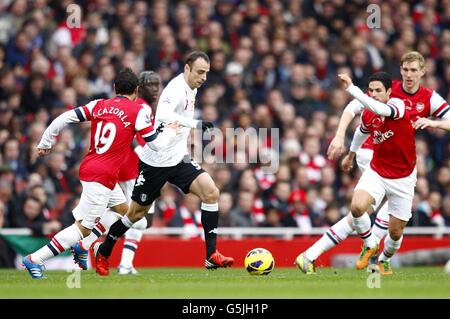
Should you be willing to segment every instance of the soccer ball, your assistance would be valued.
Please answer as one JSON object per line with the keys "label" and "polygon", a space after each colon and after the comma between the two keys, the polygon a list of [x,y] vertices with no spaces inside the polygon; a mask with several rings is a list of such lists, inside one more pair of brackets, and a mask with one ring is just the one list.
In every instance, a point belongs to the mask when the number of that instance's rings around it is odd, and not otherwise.
{"label": "soccer ball", "polygon": [[445,273],[449,275],[450,275],[450,259],[449,259],[446,264],[445,267]]}
{"label": "soccer ball", "polygon": [[267,250],[263,248],[256,248],[247,253],[245,260],[245,267],[249,274],[254,275],[267,275],[273,270],[275,261],[271,253]]}

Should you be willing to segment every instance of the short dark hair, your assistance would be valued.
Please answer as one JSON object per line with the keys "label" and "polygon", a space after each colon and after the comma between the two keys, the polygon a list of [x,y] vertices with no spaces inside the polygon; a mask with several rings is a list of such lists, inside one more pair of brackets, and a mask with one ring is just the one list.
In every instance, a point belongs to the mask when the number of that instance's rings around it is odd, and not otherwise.
{"label": "short dark hair", "polygon": [[392,78],[390,74],[386,72],[379,72],[372,74],[369,78],[368,83],[370,83],[374,81],[380,81],[384,86],[386,90],[386,91],[390,88],[392,87]]}
{"label": "short dark hair", "polygon": [[136,89],[138,85],[138,78],[136,74],[129,68],[125,68],[121,70],[120,70],[116,77],[114,81],[115,90],[116,94],[130,95],[135,92]]}
{"label": "short dark hair", "polygon": [[144,86],[150,82],[152,78],[153,77],[157,77],[158,79],[160,78],[159,74],[154,71],[150,70],[151,71],[142,71],[139,76],[139,86]]}
{"label": "short dark hair", "polygon": [[198,59],[201,58],[205,60],[206,62],[210,63],[210,61],[209,56],[205,53],[201,51],[194,51],[190,53],[189,53],[186,58],[185,60],[185,64],[189,65],[190,68],[192,68],[192,64]]}

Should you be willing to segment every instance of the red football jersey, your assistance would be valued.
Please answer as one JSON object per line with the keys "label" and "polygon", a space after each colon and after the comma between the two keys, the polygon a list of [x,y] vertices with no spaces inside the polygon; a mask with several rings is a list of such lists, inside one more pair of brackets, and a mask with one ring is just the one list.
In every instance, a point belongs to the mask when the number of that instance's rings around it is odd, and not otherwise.
{"label": "red football jersey", "polygon": [[151,110],[130,100],[125,97],[118,96],[114,98],[103,100],[95,100],[86,105],[75,109],[75,111],[80,121],[88,120],[92,122],[91,129],[90,149],[88,153],[84,158],[80,166],[79,177],[81,181],[94,181],[100,183],[109,188],[113,189],[118,181],[119,171],[122,165],[126,160],[129,154],[130,146],[137,131],[143,138],[151,135],[155,132],[151,118]]}
{"label": "red football jersey", "polygon": [[[119,172],[119,180],[120,182],[129,180],[136,179],[139,174],[139,158],[131,146],[130,146],[127,160],[123,162]],[[149,107],[151,112],[151,108],[144,99],[140,98],[136,98],[135,102],[145,107]],[[136,134],[136,138],[138,143],[143,147],[146,143],[140,134]],[[152,112],[150,116],[152,124],[154,124],[154,117]]]}
{"label": "red football jersey", "polygon": [[[402,86],[402,81],[394,80],[392,83],[392,92],[390,98],[398,98],[404,101],[408,113],[411,121],[416,121],[418,117],[431,117],[441,118],[448,117],[450,113],[446,113],[450,110],[450,107],[446,101],[438,94],[433,90],[420,86],[418,90],[413,94],[407,93]],[[361,148],[366,148],[373,149],[372,139],[367,139]]]}
{"label": "red football jersey", "polygon": [[[391,99],[386,103],[394,108],[396,116],[392,118],[378,115],[367,109],[364,110],[361,116],[361,126],[360,128],[363,133],[370,133],[370,139],[374,145],[374,154],[370,164],[372,169],[384,178],[396,179],[408,176],[412,173],[416,165],[416,153],[414,135],[414,130],[412,126],[410,116],[407,111],[398,110],[401,108],[405,108],[404,104],[398,99]],[[399,117],[401,113],[404,113],[403,117]]]}

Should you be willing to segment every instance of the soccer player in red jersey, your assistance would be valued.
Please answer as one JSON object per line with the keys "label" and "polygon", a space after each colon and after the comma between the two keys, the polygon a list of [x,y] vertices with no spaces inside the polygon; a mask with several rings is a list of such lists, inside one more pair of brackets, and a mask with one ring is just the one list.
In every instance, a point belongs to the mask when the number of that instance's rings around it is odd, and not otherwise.
{"label": "soccer player in red jersey", "polygon": [[[135,223],[125,234],[125,240],[122,252],[122,256],[120,264],[118,268],[118,273],[123,275],[132,274],[138,274],[133,265],[134,256],[145,229],[151,226],[154,210],[154,205],[152,205],[147,215]],[[119,171],[119,184],[124,193],[127,203],[130,203],[133,189],[135,181],[138,176],[139,160],[139,156],[146,141],[137,133],[134,145],[128,148],[128,157],[122,164]],[[87,270],[88,251],[91,246],[100,236],[108,231],[111,225],[119,219],[121,215],[115,213],[108,208],[99,221],[92,230],[91,234],[75,245],[71,249],[76,263],[83,269]],[[139,76],[138,98],[134,101],[152,111],[150,117],[153,124],[154,118],[154,109],[151,107],[156,104],[162,89],[162,82],[160,77],[155,71],[142,71]]]}
{"label": "soccer player in red jersey", "polygon": [[[400,68],[402,77],[402,81],[393,80],[391,97],[399,98],[403,100],[413,122],[418,117],[433,117],[450,120],[450,107],[446,101],[436,92],[420,85],[420,81],[425,73],[425,61],[423,56],[415,51],[411,51],[403,55],[400,63]],[[354,230],[352,224],[352,219],[350,213],[335,224],[315,243],[304,252],[304,256],[310,261],[313,262],[323,253],[329,250],[337,245],[347,238]],[[331,142],[327,152],[329,159],[336,160],[341,156],[344,149],[345,132],[355,116],[363,111],[364,106],[355,98],[346,107],[340,120],[338,128],[335,136]],[[378,209],[374,224],[373,233],[377,242],[380,242],[387,232],[389,220],[389,215],[387,203],[378,208],[379,206],[372,207],[374,212]],[[356,154],[356,160],[359,168],[363,171],[368,167],[373,155],[373,144],[371,139],[368,138]],[[344,164],[347,160],[352,165],[353,161],[352,154],[350,154],[342,160]]]}
{"label": "soccer player in red jersey", "polygon": [[[388,228],[389,232],[385,239],[383,252],[378,259],[381,274],[392,274],[389,260],[400,247],[404,228],[411,217],[411,210],[416,180],[416,156],[414,134],[410,116],[403,101],[398,98],[390,98],[392,82],[390,75],[384,72],[379,72],[369,77],[368,97],[359,88],[353,85],[351,79],[346,75],[339,75],[348,92],[364,105],[360,127],[356,130],[350,150],[354,155],[361,146],[369,133],[374,145],[374,154],[369,166],[365,170],[355,189],[351,203],[351,211],[353,227],[364,242],[363,250],[356,264],[356,269],[363,269],[367,267],[370,258],[377,253],[378,244],[371,230],[371,221],[367,212],[372,205],[379,205],[386,195],[388,204],[389,217]],[[295,261],[299,268],[306,273],[314,273],[314,263],[301,253]]]}
{"label": "soccer player in red jersey", "polygon": [[137,95],[138,77],[129,69],[123,69],[117,76],[114,83],[114,88],[117,96],[113,98],[104,100],[95,100],[85,105],[66,112],[57,117],[46,130],[37,148],[39,156],[44,156],[50,152],[55,142],[55,138],[67,124],[91,121],[91,130],[90,149],[82,161],[79,172],[79,176],[83,189],[78,206],[73,211],[75,223],[56,234],[48,245],[23,258],[23,263],[33,278],[43,278],[44,262],[50,258],[60,254],[83,238],[88,235],[107,207],[122,215],[128,210],[125,197],[118,184],[118,177],[120,168],[128,153],[122,150],[129,148],[136,133],[142,136],[150,148],[156,151],[173,139],[180,127],[178,123],[167,124],[162,131],[154,129],[151,119],[151,109],[133,102]]}

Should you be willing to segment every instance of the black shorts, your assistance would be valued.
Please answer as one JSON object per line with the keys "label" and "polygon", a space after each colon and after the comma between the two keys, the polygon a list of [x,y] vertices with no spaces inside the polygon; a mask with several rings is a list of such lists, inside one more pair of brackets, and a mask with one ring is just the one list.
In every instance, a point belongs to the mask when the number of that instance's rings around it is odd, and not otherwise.
{"label": "black shorts", "polygon": [[148,165],[140,161],[139,164],[139,175],[135,182],[135,183],[131,199],[140,205],[145,206],[149,205],[160,196],[160,192],[165,183],[169,182],[180,188],[185,194],[189,193],[189,189],[192,182],[201,174],[205,171],[194,161],[188,157],[183,159],[180,163],[175,166],[167,167],[156,167]]}

